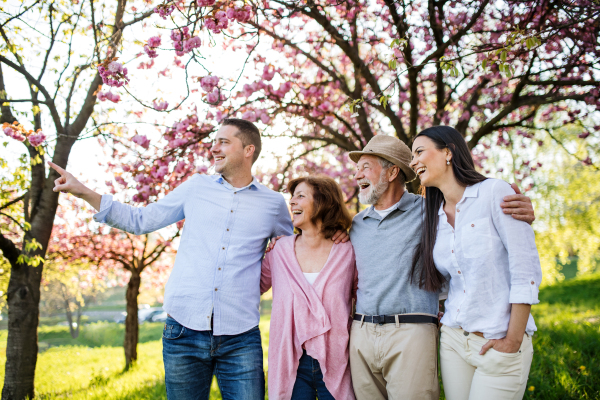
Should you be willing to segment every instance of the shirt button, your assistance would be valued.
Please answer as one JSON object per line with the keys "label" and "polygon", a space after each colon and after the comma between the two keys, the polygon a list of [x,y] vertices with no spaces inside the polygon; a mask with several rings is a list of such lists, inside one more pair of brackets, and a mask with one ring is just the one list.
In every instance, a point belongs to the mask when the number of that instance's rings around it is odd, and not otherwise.
{"label": "shirt button", "polygon": [[531,285],[534,285],[535,282],[533,281],[531,281]]}
{"label": "shirt button", "polygon": [[231,210],[231,213],[233,213],[233,210]]}
{"label": "shirt button", "polygon": [[222,247],[223,250],[225,250],[225,247]]}
{"label": "shirt button", "polygon": [[218,288],[215,288],[215,292],[218,291]]}
{"label": "shirt button", "polygon": [[226,230],[229,231],[229,229]]}
{"label": "shirt button", "polygon": [[220,266],[218,269],[219,270],[221,270]]}
{"label": "shirt button", "polygon": [[460,209],[457,209],[457,212],[460,212]]}
{"label": "shirt button", "polygon": [[474,227],[474,224],[471,224],[471,227]]}
{"label": "shirt button", "polygon": [[466,290],[463,290],[463,293],[466,293]]}
{"label": "shirt button", "polygon": [[458,312],[461,310],[457,309],[457,313]]}
{"label": "shirt button", "polygon": [[454,250],[452,250],[452,253],[454,253]]}
{"label": "shirt button", "polygon": [[234,194],[237,194],[237,192],[234,192]]}
{"label": "shirt button", "polygon": [[461,274],[461,271],[458,271],[458,274]]}

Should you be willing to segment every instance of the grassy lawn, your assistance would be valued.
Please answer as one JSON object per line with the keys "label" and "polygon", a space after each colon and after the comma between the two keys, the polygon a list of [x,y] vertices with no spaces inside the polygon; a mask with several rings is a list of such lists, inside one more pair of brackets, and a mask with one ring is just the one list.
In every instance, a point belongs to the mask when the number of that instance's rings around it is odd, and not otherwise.
{"label": "grassy lawn", "polygon": [[[137,365],[123,373],[124,359],[122,347],[123,326],[112,323],[96,323],[83,326],[79,339],[71,339],[66,326],[41,326],[39,332],[40,347],[44,350],[39,354],[36,377],[36,390],[40,399],[70,398],[75,399],[166,399],[161,342],[162,324],[142,324],[140,330],[139,359]],[[542,303],[534,307],[533,311],[539,331],[534,337],[535,354],[525,398],[532,399],[600,399],[600,296],[600,273],[587,277],[574,279],[542,290],[540,296]],[[268,345],[269,317],[267,309],[260,326],[263,337],[266,367],[266,353]],[[6,331],[0,331],[0,379],[3,379]],[[217,384],[213,382],[211,400],[220,399]]]}

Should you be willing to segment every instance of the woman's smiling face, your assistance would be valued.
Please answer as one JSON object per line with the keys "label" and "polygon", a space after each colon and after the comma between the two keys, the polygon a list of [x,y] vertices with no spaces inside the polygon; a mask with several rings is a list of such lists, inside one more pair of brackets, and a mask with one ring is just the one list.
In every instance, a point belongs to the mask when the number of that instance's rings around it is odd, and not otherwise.
{"label": "woman's smiling face", "polygon": [[299,229],[304,229],[301,227],[312,225],[311,218],[313,211],[313,190],[311,186],[305,182],[302,182],[297,185],[290,201],[290,206],[293,216],[293,226]]}
{"label": "woman's smiling face", "polygon": [[419,136],[414,140],[412,148],[413,158],[410,165],[419,178],[423,186],[434,186],[439,187],[439,182],[444,178],[447,173],[451,173],[450,165],[447,165],[447,161],[451,160],[452,155],[448,149],[438,149],[433,141],[429,138],[425,136]]}

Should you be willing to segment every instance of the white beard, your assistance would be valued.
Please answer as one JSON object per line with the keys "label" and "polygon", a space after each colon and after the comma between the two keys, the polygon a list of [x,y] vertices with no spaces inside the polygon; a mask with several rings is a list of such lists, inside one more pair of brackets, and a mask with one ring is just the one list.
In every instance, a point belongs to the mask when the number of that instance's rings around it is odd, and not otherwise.
{"label": "white beard", "polygon": [[385,178],[387,177],[383,170],[379,181],[375,186],[369,181],[370,185],[368,193],[359,192],[359,201],[363,204],[377,204],[380,198],[383,194],[389,187],[389,182]]}

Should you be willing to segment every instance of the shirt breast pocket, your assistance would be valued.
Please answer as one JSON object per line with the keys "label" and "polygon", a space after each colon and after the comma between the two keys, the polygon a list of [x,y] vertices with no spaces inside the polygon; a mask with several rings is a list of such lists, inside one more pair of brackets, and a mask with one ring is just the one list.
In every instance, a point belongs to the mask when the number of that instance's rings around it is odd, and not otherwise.
{"label": "shirt breast pocket", "polygon": [[466,224],[462,230],[461,239],[461,248],[465,258],[477,258],[485,256],[492,250],[491,224],[489,218],[480,218],[472,221]]}

